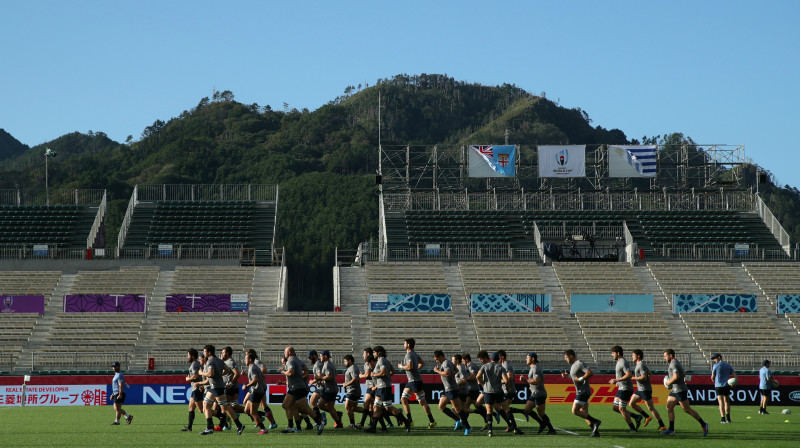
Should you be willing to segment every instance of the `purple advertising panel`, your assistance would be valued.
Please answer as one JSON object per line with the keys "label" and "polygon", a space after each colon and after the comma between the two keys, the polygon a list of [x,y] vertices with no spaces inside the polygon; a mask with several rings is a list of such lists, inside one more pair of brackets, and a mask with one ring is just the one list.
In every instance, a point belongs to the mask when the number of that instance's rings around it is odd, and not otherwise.
{"label": "purple advertising panel", "polygon": [[140,294],[85,294],[81,295],[64,295],[64,312],[118,312],[143,313],[146,309],[146,295]]}
{"label": "purple advertising panel", "polygon": [[248,294],[173,294],[166,296],[166,312],[245,312],[249,311]]}
{"label": "purple advertising panel", "polygon": [[37,313],[41,315],[44,314],[44,295],[0,295],[2,302],[0,305],[0,313]]}

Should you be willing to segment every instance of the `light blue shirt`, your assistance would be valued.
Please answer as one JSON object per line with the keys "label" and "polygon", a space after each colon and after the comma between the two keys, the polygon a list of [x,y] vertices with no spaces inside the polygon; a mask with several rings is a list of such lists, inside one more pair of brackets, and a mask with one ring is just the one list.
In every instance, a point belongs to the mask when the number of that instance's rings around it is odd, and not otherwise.
{"label": "light blue shirt", "polygon": [[712,368],[712,375],[714,375],[714,379],[715,387],[723,387],[727,385],[727,381],[732,375],[734,371],[732,367],[727,363],[723,361],[718,361]]}
{"label": "light blue shirt", "polygon": [[120,384],[125,382],[124,375],[121,371],[120,372],[116,372],[112,380],[112,393],[114,394],[118,394],[121,392],[120,388]]}
{"label": "light blue shirt", "polygon": [[773,377],[768,367],[764,366],[759,370],[759,376],[760,380],[759,387],[761,389],[767,390],[772,389],[772,385],[769,380]]}

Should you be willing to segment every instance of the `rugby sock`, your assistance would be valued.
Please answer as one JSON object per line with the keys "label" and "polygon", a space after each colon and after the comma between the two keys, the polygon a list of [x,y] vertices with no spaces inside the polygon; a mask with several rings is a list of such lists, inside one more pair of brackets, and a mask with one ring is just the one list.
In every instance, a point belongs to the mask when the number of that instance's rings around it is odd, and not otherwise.
{"label": "rugby sock", "polygon": [[554,430],[554,428],[551,423],[549,416],[545,414],[542,419],[543,419],[545,425],[547,425],[550,430]]}
{"label": "rugby sock", "polygon": [[698,418],[698,422],[700,423],[701,427],[703,427],[704,428],[706,423],[702,418]]}
{"label": "rugby sock", "polygon": [[649,417],[649,416],[645,411],[641,411],[640,414],[641,416],[645,418],[645,419]]}
{"label": "rugby sock", "polygon": [[730,413],[726,414],[726,418],[728,422],[731,422],[730,414],[728,414]]}
{"label": "rugby sock", "polygon": [[188,429],[192,429],[193,423],[195,416],[195,411],[193,410],[188,412],[188,423],[187,427]]}
{"label": "rugby sock", "polygon": [[369,412],[366,408],[362,414],[361,425],[362,427],[365,423],[367,416],[368,418]]}
{"label": "rugby sock", "polygon": [[413,421],[413,418],[410,412],[406,415],[406,417],[409,421]]}
{"label": "rugby sock", "polygon": [[317,406],[316,406],[311,409],[313,409],[315,413],[319,415],[320,413],[320,408]]}
{"label": "rugby sock", "polygon": [[432,415],[433,414],[429,412],[427,415],[428,418],[430,423],[434,423],[435,421]]}
{"label": "rugby sock", "polygon": [[263,421],[259,423],[258,426],[261,430],[266,430],[265,426],[263,422]]}
{"label": "rugby sock", "polygon": [[659,427],[663,427],[665,426],[663,420],[659,418],[658,421]]}
{"label": "rugby sock", "polygon": [[214,429],[213,419],[211,418],[206,418],[207,425],[207,429],[212,430]]}
{"label": "rugby sock", "polygon": [[586,419],[593,423],[597,423],[600,421],[598,420],[587,413],[587,415]]}
{"label": "rugby sock", "polygon": [[459,421],[460,419],[451,409],[447,408],[445,408],[442,412],[446,415],[451,418],[455,421]]}
{"label": "rugby sock", "polygon": [[669,429],[670,431],[674,431],[674,421],[670,421],[669,424]]}
{"label": "rugby sock", "polygon": [[629,422],[631,423],[628,423],[630,429],[635,431],[636,429],[633,423],[634,422]]}
{"label": "rugby sock", "polygon": [[471,429],[471,427],[468,421],[468,413],[462,410],[459,413],[460,418],[461,422],[465,429]]}

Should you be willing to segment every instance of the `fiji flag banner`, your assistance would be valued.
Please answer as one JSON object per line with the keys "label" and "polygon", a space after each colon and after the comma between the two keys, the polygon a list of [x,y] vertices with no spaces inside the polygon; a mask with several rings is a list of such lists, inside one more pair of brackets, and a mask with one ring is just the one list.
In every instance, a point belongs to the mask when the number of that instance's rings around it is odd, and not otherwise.
{"label": "fiji flag banner", "polygon": [[470,145],[468,150],[469,152],[469,177],[511,177],[515,176],[516,145]]}
{"label": "fiji flag banner", "polygon": [[558,178],[577,177],[586,177],[585,156],[585,145],[561,145],[559,146],[538,146],[539,177],[554,177]]}
{"label": "fiji flag banner", "polygon": [[609,146],[608,152],[609,166],[609,177],[656,177],[657,146],[653,145],[647,146]]}

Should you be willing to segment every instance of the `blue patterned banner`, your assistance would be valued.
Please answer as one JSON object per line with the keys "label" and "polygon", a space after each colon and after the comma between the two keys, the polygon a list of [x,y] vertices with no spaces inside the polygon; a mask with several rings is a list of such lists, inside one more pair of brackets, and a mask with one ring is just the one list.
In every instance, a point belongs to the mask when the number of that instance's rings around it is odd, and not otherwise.
{"label": "blue patterned banner", "polygon": [[756,295],[748,294],[737,295],[733,294],[673,294],[673,313],[700,312],[757,312],[757,306]]}
{"label": "blue patterned banner", "polygon": [[369,294],[369,311],[374,312],[452,312],[450,294]]}
{"label": "blue patterned banner", "polygon": [[583,312],[654,312],[654,298],[652,294],[572,294],[570,301],[570,313]]}
{"label": "blue patterned banner", "polygon": [[794,313],[800,313],[800,295],[777,295],[777,314]]}
{"label": "blue patterned banner", "polygon": [[550,312],[551,298],[550,294],[470,294],[470,303],[472,312]]}

